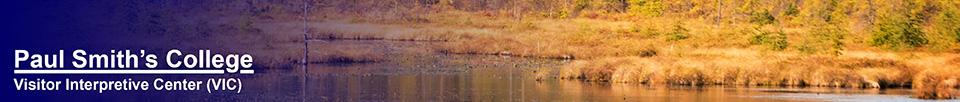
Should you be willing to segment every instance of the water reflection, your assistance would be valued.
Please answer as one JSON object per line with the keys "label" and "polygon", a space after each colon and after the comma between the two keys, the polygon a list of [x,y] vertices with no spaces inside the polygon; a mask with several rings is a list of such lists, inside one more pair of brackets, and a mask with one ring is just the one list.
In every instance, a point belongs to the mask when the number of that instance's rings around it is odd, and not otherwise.
{"label": "water reflection", "polygon": [[830,88],[793,88],[771,87],[741,87],[719,86],[652,86],[633,84],[601,83],[557,80],[537,82],[527,78],[517,77],[454,75],[417,75],[385,76],[375,75],[373,76],[313,76],[308,82],[309,87],[307,101],[371,101],[392,100],[415,101],[745,101],[882,101],[923,101],[908,97],[912,91],[908,89],[879,89],[873,90]]}

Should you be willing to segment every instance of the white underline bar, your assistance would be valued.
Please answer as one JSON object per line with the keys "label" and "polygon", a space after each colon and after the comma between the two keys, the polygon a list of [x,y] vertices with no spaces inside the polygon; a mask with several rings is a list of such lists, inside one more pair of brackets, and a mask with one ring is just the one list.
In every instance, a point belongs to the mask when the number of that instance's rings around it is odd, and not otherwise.
{"label": "white underline bar", "polygon": [[253,74],[254,72],[254,70],[240,70],[239,72],[242,74]]}
{"label": "white underline bar", "polygon": [[[224,74],[226,70],[14,70],[14,74]],[[252,70],[240,70],[240,74],[252,74],[255,72]]]}

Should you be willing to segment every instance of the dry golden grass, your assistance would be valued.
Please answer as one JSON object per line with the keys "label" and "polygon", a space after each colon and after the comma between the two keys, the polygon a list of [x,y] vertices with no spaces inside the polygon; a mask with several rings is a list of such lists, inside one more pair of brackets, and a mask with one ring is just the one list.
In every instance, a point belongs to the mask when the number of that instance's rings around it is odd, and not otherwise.
{"label": "dry golden grass", "polygon": [[367,46],[343,45],[331,44],[314,44],[310,46],[311,52],[309,55],[310,56],[308,60],[309,63],[355,63],[376,62],[386,60],[382,57],[381,53],[377,52],[376,48],[371,48]]}
{"label": "dry golden grass", "polygon": [[955,99],[960,93],[957,93],[958,83],[958,78],[960,78],[960,71],[955,70],[959,67],[942,67],[940,68],[931,68],[923,71],[916,76],[913,88],[917,90],[915,97],[927,99]]}
{"label": "dry golden grass", "polygon": [[[221,33],[200,39],[195,35],[174,37],[160,40],[212,40],[210,45],[228,45],[216,51],[250,53],[257,58],[256,65],[270,67],[287,67],[300,62],[303,55],[303,39],[403,40],[408,41],[441,41],[434,48],[447,53],[478,54],[500,54],[506,51],[515,56],[546,58],[571,58],[575,60],[561,67],[555,76],[562,79],[579,79],[596,81],[645,83],[649,84],[730,85],[782,85],[848,87],[863,87],[867,88],[909,86],[918,89],[918,98],[956,98],[957,80],[960,70],[959,45],[942,35],[931,34],[931,45],[901,52],[886,51],[866,44],[870,36],[869,29],[851,24],[840,24],[840,28],[849,29],[844,39],[839,39],[840,54],[830,54],[826,44],[822,44],[813,32],[819,30],[810,25],[783,24],[757,25],[746,21],[743,14],[732,16],[718,25],[714,19],[715,15],[680,13],[667,13],[660,17],[638,17],[625,14],[585,11],[583,17],[557,18],[539,17],[531,11],[517,15],[509,9],[494,10],[464,11],[442,9],[356,10],[340,10],[335,7],[321,7],[316,11],[311,11],[306,25],[298,18],[302,12],[295,8],[279,9],[275,13],[245,14],[234,17],[206,18],[213,21],[201,26],[215,26],[211,32]],[[311,52],[307,62],[313,63],[368,62],[383,60],[380,53],[361,46],[340,45],[324,43],[312,43],[309,48]],[[769,44],[751,44],[750,38],[761,33],[784,33],[787,44],[783,50],[771,50]],[[227,10],[209,11],[213,13],[233,15],[237,13],[224,11],[252,11],[243,6],[227,6]],[[807,46],[818,50],[800,50],[801,46]],[[302,37],[305,25],[307,37]],[[187,49],[198,46],[178,46]],[[205,11],[196,14],[211,14]]]}
{"label": "dry golden grass", "polygon": [[[625,57],[605,58],[575,61],[563,66],[557,76],[562,79],[581,79],[599,81],[626,82],[636,82],[656,84],[715,84],[738,85],[787,85],[810,86],[853,87],[873,88],[886,87],[899,87],[917,85],[916,83],[911,84],[914,77],[922,77],[916,74],[927,68],[905,62],[924,62],[917,60],[901,60],[881,58],[870,58],[841,56],[837,57],[823,56],[800,56],[761,54],[757,51],[742,51],[717,49],[719,53],[693,51],[682,56],[662,55],[650,57]],[[927,62],[927,64],[947,64],[950,62]],[[948,56],[956,56],[954,53]]]}
{"label": "dry golden grass", "polygon": [[960,88],[960,83],[957,82],[960,77],[960,57],[957,57],[957,55],[937,55],[938,57],[929,57],[919,60],[915,63],[924,67],[929,67],[920,71],[913,79],[913,88],[917,90],[915,97],[919,98],[930,99],[956,99],[960,94],[957,89]]}
{"label": "dry golden grass", "polygon": [[[681,18],[661,17],[657,18],[629,17],[613,14],[600,17],[559,19],[530,17],[521,19],[501,15],[497,12],[477,12],[447,11],[434,14],[416,16],[420,20],[413,22],[401,18],[389,19],[373,17],[343,17],[351,19],[325,19],[318,23],[311,23],[310,38],[321,39],[363,39],[443,41],[434,48],[447,53],[472,54],[496,54],[507,52],[515,56],[546,58],[572,58],[577,59],[563,66],[553,76],[540,73],[538,77],[555,77],[561,79],[577,79],[594,81],[657,84],[710,85],[751,85],[849,87],[867,88],[912,87],[919,90],[917,98],[956,98],[957,65],[960,55],[948,52],[926,52],[922,49],[901,52],[887,51],[867,45],[864,41],[869,33],[861,32],[847,34],[845,39],[838,39],[840,49],[832,49],[817,39],[811,39],[814,28],[801,26],[757,25],[747,22],[715,24],[707,18]],[[772,50],[768,44],[750,44],[751,37],[762,33],[782,33],[786,44],[782,50]],[[364,58],[367,54],[358,54],[349,58]],[[815,49],[800,49],[804,46]]]}

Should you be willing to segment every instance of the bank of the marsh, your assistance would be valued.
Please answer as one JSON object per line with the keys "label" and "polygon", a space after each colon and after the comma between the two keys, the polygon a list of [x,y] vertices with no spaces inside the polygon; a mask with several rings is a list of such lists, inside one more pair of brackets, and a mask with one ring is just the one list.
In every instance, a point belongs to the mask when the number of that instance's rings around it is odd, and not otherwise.
{"label": "bank of the marsh", "polygon": [[[424,2],[386,1],[348,2],[347,1],[209,1],[195,4],[206,9],[179,10],[131,4],[130,10],[144,10],[152,12],[133,12],[132,22],[131,29],[158,29],[145,32],[144,36],[167,42],[182,49],[208,48],[203,45],[227,45],[210,48],[217,51],[249,53],[255,57],[257,66],[281,69],[291,69],[304,64],[352,64],[379,63],[402,60],[385,54],[382,46],[393,46],[387,43],[361,45],[334,41],[338,40],[424,42],[434,43],[411,48],[431,53],[450,54],[494,54],[537,59],[571,59],[559,67],[543,67],[535,69],[540,80],[564,79],[619,83],[719,85],[768,86],[816,86],[874,88],[909,87],[918,90],[915,97],[929,99],[956,98],[960,71],[960,42],[957,30],[957,2],[922,0],[890,1],[882,0],[877,2],[808,0],[802,1],[779,0],[775,2],[741,1],[682,1],[636,0],[622,1],[576,0],[565,2],[517,1],[513,2],[428,0]],[[182,42],[204,42],[196,45],[178,44]],[[220,4],[230,6],[202,6]]]}

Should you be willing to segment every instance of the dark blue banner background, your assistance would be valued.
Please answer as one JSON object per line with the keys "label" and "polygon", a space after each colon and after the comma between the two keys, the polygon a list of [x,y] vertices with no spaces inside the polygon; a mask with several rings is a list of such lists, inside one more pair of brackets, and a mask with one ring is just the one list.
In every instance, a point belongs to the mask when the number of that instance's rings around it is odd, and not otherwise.
{"label": "dark blue banner background", "polygon": [[[62,1],[32,0],[4,2],[0,20],[3,45],[3,61],[2,65],[4,78],[0,90],[4,91],[7,101],[136,101],[140,102],[161,101],[265,101],[256,97],[266,93],[277,93],[273,96],[288,96],[295,99],[299,86],[263,86],[264,84],[285,83],[296,84],[284,81],[291,81],[298,80],[296,76],[279,76],[268,78],[259,78],[270,82],[256,81],[244,82],[245,86],[243,93],[227,92],[226,91],[209,93],[205,90],[195,91],[157,91],[152,88],[147,91],[107,91],[100,93],[94,90],[90,91],[65,91],[61,85],[60,91],[17,90],[11,80],[15,78],[27,78],[31,80],[42,78],[49,80],[63,81],[65,78],[90,80],[117,81],[129,78],[134,80],[149,81],[152,85],[155,78],[163,78],[167,80],[205,80],[209,78],[237,78],[252,77],[257,75],[14,75],[14,50],[27,50],[32,54],[56,54],[58,50],[64,50],[64,69],[74,69],[70,63],[73,59],[70,53],[77,49],[86,50],[88,54],[107,54],[111,50],[145,50],[149,53],[158,55],[160,65],[157,69],[170,68],[163,62],[164,54],[171,49],[179,49],[187,53],[196,53],[200,49],[209,49],[215,51],[231,47],[218,43],[211,43],[203,39],[210,34],[223,33],[199,29],[208,26],[191,23],[184,23],[180,21],[193,16],[225,16],[197,14],[185,16],[173,16],[177,14],[195,10],[207,10],[218,1],[157,0],[136,1],[84,1],[66,0]],[[29,69],[29,62],[21,62],[21,69]],[[280,100],[295,101],[283,98],[272,98],[272,100]],[[243,11],[232,11],[228,10],[224,12],[237,12],[238,16]],[[274,89],[283,87],[296,87],[289,89]],[[146,69],[141,60],[140,69]],[[266,68],[253,68],[259,70]],[[203,21],[208,19],[196,20]]]}

